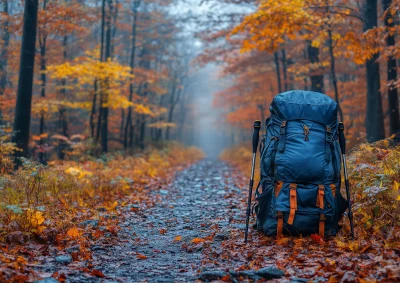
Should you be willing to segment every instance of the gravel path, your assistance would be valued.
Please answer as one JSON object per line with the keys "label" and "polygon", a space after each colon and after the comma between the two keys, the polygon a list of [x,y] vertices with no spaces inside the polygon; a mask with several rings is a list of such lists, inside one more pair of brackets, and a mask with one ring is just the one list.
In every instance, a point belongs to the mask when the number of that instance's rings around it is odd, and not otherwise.
{"label": "gravel path", "polygon": [[[102,271],[104,278],[98,278],[91,276],[72,267],[75,262],[65,265],[55,262],[53,258],[47,258],[45,265],[47,272],[64,272],[67,276],[66,282],[193,282],[199,277],[198,271],[202,260],[203,240],[212,238],[213,246],[217,247],[224,240],[229,236],[223,232],[231,225],[236,226],[242,225],[232,223],[226,213],[229,196],[241,191],[233,185],[230,176],[230,168],[222,162],[204,160],[178,173],[173,183],[165,189],[153,190],[152,194],[157,201],[153,207],[133,213],[130,206],[123,207],[124,220],[118,225],[122,228],[118,233],[118,238],[109,245],[95,245],[91,247],[93,269]],[[220,233],[216,234],[214,225],[218,225]],[[234,206],[230,203],[232,210],[240,210]]]}

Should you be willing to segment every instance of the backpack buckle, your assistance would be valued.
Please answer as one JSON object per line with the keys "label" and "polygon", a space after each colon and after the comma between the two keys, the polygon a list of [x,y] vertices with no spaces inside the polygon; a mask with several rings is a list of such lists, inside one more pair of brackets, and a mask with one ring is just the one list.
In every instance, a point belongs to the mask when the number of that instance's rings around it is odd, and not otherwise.
{"label": "backpack buckle", "polygon": [[330,126],[326,126],[326,142],[325,151],[326,159],[329,163],[331,159],[331,152],[330,147],[332,146],[333,142],[333,135],[332,130]]}
{"label": "backpack buckle", "polygon": [[280,133],[282,136],[285,132],[285,128],[287,123],[287,121],[282,121],[280,128]]}
{"label": "backpack buckle", "polygon": [[330,126],[326,126],[326,142],[331,143],[333,142],[333,137],[332,130]]}

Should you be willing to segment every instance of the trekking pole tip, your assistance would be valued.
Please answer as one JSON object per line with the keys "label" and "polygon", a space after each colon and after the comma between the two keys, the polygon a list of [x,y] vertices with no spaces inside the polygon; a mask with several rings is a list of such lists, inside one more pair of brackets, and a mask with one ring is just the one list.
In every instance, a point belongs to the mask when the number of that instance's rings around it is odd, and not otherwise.
{"label": "trekking pole tip", "polygon": [[252,127],[256,128],[260,128],[261,126],[261,121],[260,120],[256,120],[255,122],[254,120],[254,126]]}

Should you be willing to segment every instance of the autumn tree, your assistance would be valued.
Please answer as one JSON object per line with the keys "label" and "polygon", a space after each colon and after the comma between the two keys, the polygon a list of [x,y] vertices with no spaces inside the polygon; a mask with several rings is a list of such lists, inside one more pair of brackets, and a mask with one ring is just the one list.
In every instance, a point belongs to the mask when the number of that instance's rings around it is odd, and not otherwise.
{"label": "autumn tree", "polygon": [[[381,90],[379,66],[377,60],[379,56],[379,53],[375,52],[371,57],[366,60],[366,69],[367,91],[366,127],[367,138],[370,143],[385,138],[385,133],[383,111],[381,94]],[[364,10],[364,30],[368,31],[377,27],[378,23],[378,14],[377,0],[366,0]]]}
{"label": "autumn tree", "polygon": [[[137,31],[137,27],[138,9],[141,3],[141,0],[135,0],[132,7],[133,11],[132,28],[132,40],[131,47],[130,62],[131,72],[133,76],[133,74],[136,63],[135,59],[136,57],[136,49]],[[128,149],[128,136],[130,141],[129,145],[132,146],[133,138],[133,123],[132,119],[133,111],[133,106],[129,106],[126,120],[126,122],[123,117],[121,124],[123,128],[123,136],[124,140],[123,143],[125,149]],[[134,93],[134,83],[131,78],[129,86],[129,101],[132,102]],[[126,126],[123,126],[124,121]]]}
{"label": "autumn tree", "polygon": [[391,135],[400,131],[400,119],[399,108],[398,89],[395,83],[397,79],[397,62],[395,56],[395,36],[396,32],[395,25],[395,21],[394,17],[397,11],[391,7],[393,1],[389,0],[382,0],[383,9],[384,11],[384,22],[386,29],[387,34],[386,37],[387,51],[388,55],[387,62],[387,71],[388,93],[388,106],[390,124],[389,131]]}
{"label": "autumn tree", "polygon": [[[8,63],[8,49],[10,41],[10,37],[9,14],[9,7],[8,0],[3,0],[2,4],[3,4],[2,18],[1,25],[3,26],[2,33],[2,37],[1,42],[2,42],[0,54],[0,98],[2,98],[4,91],[6,87],[7,79],[7,75],[6,70]],[[3,114],[0,108],[0,126],[4,125],[3,124]]]}
{"label": "autumn tree", "polygon": [[34,69],[35,50],[38,6],[38,0],[25,0],[22,42],[21,51],[21,56],[18,85],[17,100],[15,111],[15,118],[13,131],[14,131],[13,141],[23,151],[15,151],[15,157],[27,156],[29,147],[28,148],[29,141],[31,112],[32,92]]}

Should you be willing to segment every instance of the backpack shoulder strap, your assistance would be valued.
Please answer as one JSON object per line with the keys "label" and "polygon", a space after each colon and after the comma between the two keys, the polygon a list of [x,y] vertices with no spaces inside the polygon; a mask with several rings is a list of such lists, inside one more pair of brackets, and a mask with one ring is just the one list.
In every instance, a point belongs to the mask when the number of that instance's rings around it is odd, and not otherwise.
{"label": "backpack shoulder strap", "polygon": [[285,147],[286,133],[286,129],[287,121],[282,121],[280,128],[280,132],[279,141],[278,150],[281,152],[283,152]]}
{"label": "backpack shoulder strap", "polygon": [[332,130],[330,126],[326,126],[326,139],[325,152],[325,156],[327,161],[330,162],[331,158],[331,148],[333,140],[333,135]]}

